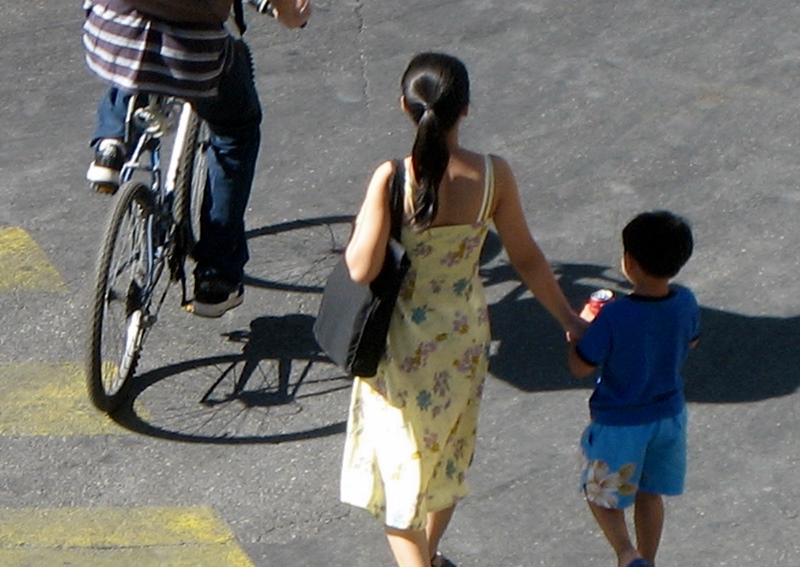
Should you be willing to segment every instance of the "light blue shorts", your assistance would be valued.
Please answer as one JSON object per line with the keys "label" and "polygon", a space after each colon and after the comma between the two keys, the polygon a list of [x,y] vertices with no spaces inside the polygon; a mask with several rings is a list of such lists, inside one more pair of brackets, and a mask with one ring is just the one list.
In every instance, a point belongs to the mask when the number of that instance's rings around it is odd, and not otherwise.
{"label": "light blue shorts", "polygon": [[621,509],[632,505],[637,491],[662,495],[678,495],[683,493],[686,473],[686,445],[687,413],[685,408],[680,414],[651,423],[629,426],[610,426],[592,422],[584,431],[581,441],[584,463],[581,479],[582,490],[590,502],[608,508]]}

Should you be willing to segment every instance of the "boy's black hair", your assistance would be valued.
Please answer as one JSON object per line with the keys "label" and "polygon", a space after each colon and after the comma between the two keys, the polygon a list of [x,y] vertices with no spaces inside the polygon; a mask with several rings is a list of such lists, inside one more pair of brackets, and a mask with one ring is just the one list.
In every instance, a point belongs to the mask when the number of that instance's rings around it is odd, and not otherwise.
{"label": "boy's black hair", "polygon": [[691,228],[685,219],[668,211],[661,210],[642,213],[629,222],[622,231],[623,250],[632,256],[647,274],[657,277],[671,278],[676,275],[688,260],[693,252],[693,238]]}

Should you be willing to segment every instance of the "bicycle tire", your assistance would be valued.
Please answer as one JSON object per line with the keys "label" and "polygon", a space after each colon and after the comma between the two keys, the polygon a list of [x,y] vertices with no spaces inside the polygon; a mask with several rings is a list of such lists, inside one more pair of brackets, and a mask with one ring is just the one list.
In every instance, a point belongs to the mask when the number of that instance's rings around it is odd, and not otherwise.
{"label": "bicycle tire", "polygon": [[154,197],[146,185],[136,181],[128,181],[121,186],[118,199],[106,224],[104,242],[97,261],[96,276],[91,303],[90,329],[86,363],[88,394],[94,406],[107,413],[113,412],[127,396],[141,353],[150,298],[144,297],[148,258],[147,224],[156,207]]}
{"label": "bicycle tire", "polygon": [[200,236],[200,219],[202,211],[202,205],[207,183],[207,163],[206,152],[209,142],[209,130],[207,124],[192,110],[184,110],[184,112],[192,112],[187,129],[185,142],[182,149],[176,146],[175,151],[181,151],[175,180],[173,216],[181,236],[177,248],[177,252],[183,260],[190,255]]}

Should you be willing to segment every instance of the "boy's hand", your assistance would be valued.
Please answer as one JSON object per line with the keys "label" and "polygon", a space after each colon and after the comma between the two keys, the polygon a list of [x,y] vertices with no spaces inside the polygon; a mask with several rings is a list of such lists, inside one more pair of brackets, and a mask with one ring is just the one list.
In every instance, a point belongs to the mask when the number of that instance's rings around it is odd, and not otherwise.
{"label": "boy's hand", "polygon": [[274,16],[285,26],[289,28],[296,28],[303,27],[308,21],[311,16],[312,10],[311,0],[270,0],[273,10]]}
{"label": "boy's hand", "polygon": [[580,318],[584,321],[591,323],[596,316],[596,312],[592,310],[588,303],[584,305],[584,306],[580,314]]}

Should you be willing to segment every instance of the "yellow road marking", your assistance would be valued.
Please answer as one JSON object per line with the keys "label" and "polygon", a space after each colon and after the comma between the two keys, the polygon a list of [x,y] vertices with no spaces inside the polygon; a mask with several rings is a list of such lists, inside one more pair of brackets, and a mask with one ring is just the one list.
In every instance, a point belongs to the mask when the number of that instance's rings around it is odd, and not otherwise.
{"label": "yellow road marking", "polygon": [[0,509],[0,565],[51,567],[74,565],[85,567],[163,567],[253,567],[252,563],[238,544],[232,532],[209,507],[145,507],[138,508],[4,509]]}
{"label": "yellow road marking", "polygon": [[29,291],[61,292],[66,291],[66,287],[60,275],[44,253],[27,232],[19,228],[0,227],[0,292],[15,291],[20,290]]}
{"label": "yellow road marking", "polygon": [[76,363],[0,363],[0,435],[32,436],[65,435],[125,434],[129,432],[92,406],[85,387],[84,368]]}

